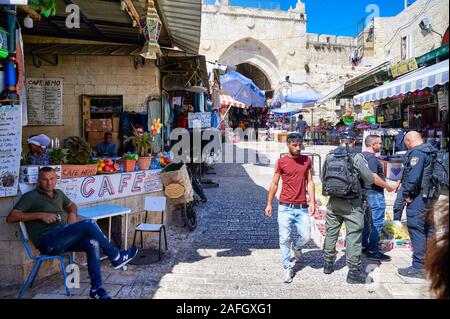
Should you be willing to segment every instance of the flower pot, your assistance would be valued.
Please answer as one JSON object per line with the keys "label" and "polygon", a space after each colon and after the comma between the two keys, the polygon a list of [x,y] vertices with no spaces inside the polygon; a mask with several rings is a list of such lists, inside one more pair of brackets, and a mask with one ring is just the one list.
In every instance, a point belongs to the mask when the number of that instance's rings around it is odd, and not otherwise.
{"label": "flower pot", "polygon": [[139,157],[138,160],[138,164],[139,170],[148,170],[150,166],[152,159],[152,157]]}
{"label": "flower pot", "polygon": [[123,168],[124,172],[133,172],[135,170],[136,160],[123,160]]}

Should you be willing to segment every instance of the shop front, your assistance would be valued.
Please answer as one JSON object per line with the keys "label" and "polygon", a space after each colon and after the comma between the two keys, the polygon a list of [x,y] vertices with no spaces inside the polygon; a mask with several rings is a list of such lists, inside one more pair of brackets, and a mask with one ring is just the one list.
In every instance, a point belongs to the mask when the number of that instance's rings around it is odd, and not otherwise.
{"label": "shop front", "polygon": [[383,137],[383,149],[380,155],[384,162],[387,176],[394,180],[401,179],[401,165],[403,156],[406,150],[402,140],[407,131],[414,130],[420,132],[425,140],[440,149],[448,149],[448,69],[448,59],[439,63],[410,72],[389,83],[358,95],[354,96],[354,105],[361,105],[365,108],[373,107],[376,123],[375,128],[371,127],[364,131],[364,137],[373,132]]}
{"label": "shop front", "polygon": [[[38,165],[26,161],[28,152],[27,141],[30,136],[43,133],[53,141],[48,147],[50,158],[43,166],[51,165],[57,170],[58,178],[57,188],[61,188],[80,209],[109,205],[115,205],[127,208],[127,213],[111,217],[111,240],[119,247],[130,246],[135,226],[144,220],[144,197],[164,195],[160,169],[167,163],[161,148],[167,140],[163,103],[164,97],[161,87],[161,72],[156,61],[174,51],[187,53],[181,49],[170,49],[176,45],[183,49],[182,44],[174,43],[174,39],[185,40],[183,36],[168,27],[176,27],[178,22],[169,17],[163,19],[159,42],[161,52],[152,59],[144,59],[143,46],[146,39],[139,27],[133,27],[133,17],[121,9],[120,3],[102,2],[103,10],[99,8],[96,14],[103,17],[92,24],[88,19],[94,14],[85,6],[79,6],[84,15],[80,31],[63,33],[49,30],[44,19],[35,22],[35,29],[23,29],[23,52],[17,55],[20,76],[16,83],[17,91],[15,100],[9,99],[1,101],[0,124],[3,129],[0,135],[0,168],[4,182],[0,188],[0,286],[22,285],[32,266],[32,261],[27,255],[19,236],[17,224],[7,225],[4,220],[22,194],[36,187]],[[150,141],[142,147],[144,155],[152,155],[154,160],[141,167],[135,160],[142,156],[139,144],[132,143],[135,150],[125,155],[126,137],[134,136],[132,126],[141,126],[148,134]],[[112,135],[111,142],[117,146],[114,154],[100,154],[98,146],[105,140],[105,133]],[[57,263],[43,264],[39,277],[45,277],[57,271]],[[191,39],[187,51],[198,50],[199,39]],[[173,207],[167,205],[164,223],[170,223]],[[21,25],[26,13],[17,8],[17,19]],[[104,232],[108,232],[108,219],[98,221]],[[154,246],[154,239],[146,235],[145,247]],[[22,46],[22,34],[18,29],[16,41]],[[75,141],[78,147],[74,150],[67,141]],[[159,216],[151,217],[149,222],[160,222]],[[147,12],[146,8],[137,7],[138,12]]]}

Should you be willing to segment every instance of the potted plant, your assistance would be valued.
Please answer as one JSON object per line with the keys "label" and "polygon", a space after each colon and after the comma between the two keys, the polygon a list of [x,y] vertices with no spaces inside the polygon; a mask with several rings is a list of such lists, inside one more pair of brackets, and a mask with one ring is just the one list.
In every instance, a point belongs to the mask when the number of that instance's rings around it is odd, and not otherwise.
{"label": "potted plant", "polygon": [[59,165],[64,164],[65,155],[64,154],[63,149],[59,148],[52,148],[50,152],[51,164],[55,165]]}
{"label": "potted plant", "polygon": [[133,126],[133,135],[125,138],[124,143],[132,142],[135,147],[138,154],[138,160],[139,170],[148,170],[152,161],[152,157],[151,153],[153,152],[156,145],[155,142],[155,137],[160,133],[162,125],[159,119],[153,121],[151,128],[151,132],[144,132],[140,135]]}
{"label": "potted plant", "polygon": [[123,168],[124,172],[133,172],[135,168],[136,162],[138,159],[138,155],[133,153],[127,153],[123,155],[122,160],[123,164]]}
{"label": "potted plant", "polygon": [[92,150],[90,146],[83,138],[76,136],[71,136],[65,140],[65,145],[68,150],[67,153],[67,164],[62,165],[62,178],[73,178],[96,175],[97,171],[97,162],[93,160],[92,155]]}

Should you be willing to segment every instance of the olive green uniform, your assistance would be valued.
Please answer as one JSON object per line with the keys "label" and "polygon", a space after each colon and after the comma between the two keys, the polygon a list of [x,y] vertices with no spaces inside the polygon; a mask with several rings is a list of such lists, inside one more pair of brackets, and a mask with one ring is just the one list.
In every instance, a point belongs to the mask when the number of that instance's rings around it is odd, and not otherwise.
{"label": "olive green uniform", "polygon": [[[336,256],[336,245],[339,233],[343,222],[345,222],[346,228],[346,257],[349,270],[360,270],[361,261],[362,239],[362,234],[364,226],[364,210],[362,196],[362,192],[358,198],[352,199],[343,199],[331,197],[327,206],[326,223],[326,235],[323,250],[325,262],[334,263]],[[374,176],[362,154],[354,154],[352,157],[354,167],[358,175],[359,179],[363,181],[366,186],[374,183]],[[323,175],[321,179],[323,182]]]}

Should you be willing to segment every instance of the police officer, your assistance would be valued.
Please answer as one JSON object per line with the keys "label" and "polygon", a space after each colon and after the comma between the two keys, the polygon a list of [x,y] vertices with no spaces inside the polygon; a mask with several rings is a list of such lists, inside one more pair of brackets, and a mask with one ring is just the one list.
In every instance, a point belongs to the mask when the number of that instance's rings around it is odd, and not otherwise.
{"label": "police officer", "polygon": [[413,247],[413,255],[412,266],[405,268],[401,268],[397,271],[401,276],[420,278],[425,278],[423,268],[426,249],[427,239],[432,233],[432,225],[427,224],[427,216],[426,212],[428,204],[426,199],[423,195],[424,170],[430,166],[432,159],[430,155],[436,150],[428,143],[424,143],[420,133],[413,131],[409,131],[405,136],[404,140],[408,150],[404,163],[404,169],[402,177],[402,186],[401,188],[403,197],[406,203],[407,225]]}
{"label": "police officer", "polygon": [[326,233],[323,251],[324,255],[324,274],[331,274],[334,270],[334,262],[336,258],[336,245],[339,233],[343,222],[345,222],[347,231],[346,236],[346,245],[347,263],[349,270],[347,277],[347,282],[351,284],[366,283],[366,275],[361,272],[362,235],[364,226],[364,216],[365,210],[362,197],[363,193],[364,185],[368,185],[375,184],[386,189],[391,192],[395,189],[370,170],[367,163],[362,154],[356,152],[354,148],[356,143],[356,137],[353,132],[347,131],[340,140],[341,146],[329,153],[322,168],[321,180],[324,186],[328,174],[327,169],[330,163],[335,160],[337,156],[350,153],[350,157],[357,176],[354,187],[357,193],[354,198],[346,199],[330,196],[329,202],[327,207],[326,222]]}

